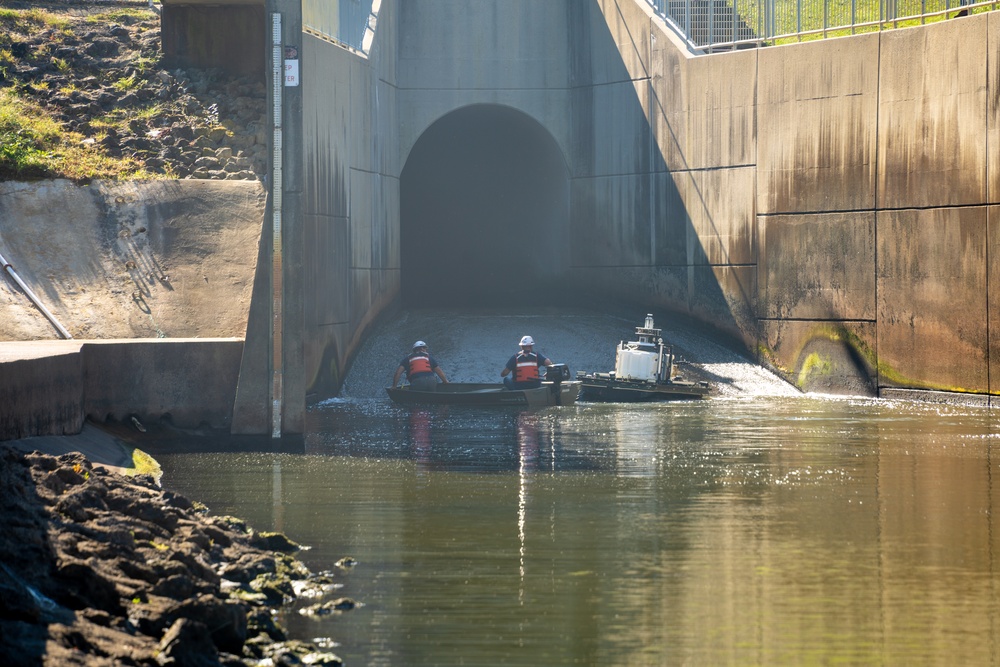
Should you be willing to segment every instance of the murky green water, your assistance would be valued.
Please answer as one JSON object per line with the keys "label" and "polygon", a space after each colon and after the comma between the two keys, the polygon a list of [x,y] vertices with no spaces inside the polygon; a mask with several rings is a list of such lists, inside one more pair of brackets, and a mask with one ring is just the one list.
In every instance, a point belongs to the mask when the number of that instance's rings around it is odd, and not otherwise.
{"label": "murky green water", "polygon": [[297,637],[332,637],[346,665],[984,665],[1000,663],[1000,583],[995,543],[992,451],[1000,435],[1000,414],[981,409],[877,401],[794,397],[761,397],[641,406],[583,404],[534,412],[403,409],[378,398],[329,403],[312,410],[303,454],[226,453],[161,455],[165,486],[207,503],[215,513],[234,513],[261,530],[276,529],[313,548],[300,555],[313,570],[327,570],[346,555],[359,563],[343,575],[342,593],[365,606],[320,622],[290,613],[282,621]]}

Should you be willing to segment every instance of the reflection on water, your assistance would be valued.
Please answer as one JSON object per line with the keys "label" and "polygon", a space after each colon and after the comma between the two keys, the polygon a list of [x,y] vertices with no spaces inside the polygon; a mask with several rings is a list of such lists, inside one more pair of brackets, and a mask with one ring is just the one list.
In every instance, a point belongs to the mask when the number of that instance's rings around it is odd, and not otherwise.
{"label": "reflection on water", "polygon": [[329,402],[310,411],[304,452],[297,454],[213,453],[160,456],[165,485],[207,503],[215,513],[236,513],[261,530],[277,529],[314,548],[301,555],[314,570],[328,570],[343,555],[358,559],[341,592],[365,603],[359,610],[319,621],[288,614],[282,621],[300,638],[333,637],[347,665],[996,664],[1000,598],[994,542],[991,450],[1000,430],[998,419],[986,409],[824,398],[770,397],[637,406],[582,404],[530,412],[444,408],[400,408],[380,399]]}

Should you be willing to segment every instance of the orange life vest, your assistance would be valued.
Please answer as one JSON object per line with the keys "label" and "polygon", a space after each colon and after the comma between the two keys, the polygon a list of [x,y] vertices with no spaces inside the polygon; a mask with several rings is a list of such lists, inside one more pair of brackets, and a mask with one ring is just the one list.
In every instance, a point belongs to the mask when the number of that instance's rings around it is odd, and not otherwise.
{"label": "orange life vest", "polygon": [[530,381],[539,379],[538,364],[538,355],[533,352],[526,352],[522,351],[516,355],[514,374],[514,382],[521,382]]}
{"label": "orange life vest", "polygon": [[416,353],[409,356],[407,377],[412,378],[421,374],[428,374],[433,372],[432,369],[429,355],[420,353]]}

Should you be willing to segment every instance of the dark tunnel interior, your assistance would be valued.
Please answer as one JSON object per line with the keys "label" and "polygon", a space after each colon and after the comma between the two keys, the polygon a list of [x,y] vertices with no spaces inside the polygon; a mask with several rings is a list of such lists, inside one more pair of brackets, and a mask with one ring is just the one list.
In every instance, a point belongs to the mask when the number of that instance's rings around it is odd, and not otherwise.
{"label": "dark tunnel interior", "polygon": [[401,291],[405,307],[456,307],[527,305],[556,305],[563,294],[569,258],[569,175],[564,156],[550,134],[532,118],[512,108],[490,105],[475,105],[452,112],[432,124],[416,142],[402,171],[400,185],[401,251]]}

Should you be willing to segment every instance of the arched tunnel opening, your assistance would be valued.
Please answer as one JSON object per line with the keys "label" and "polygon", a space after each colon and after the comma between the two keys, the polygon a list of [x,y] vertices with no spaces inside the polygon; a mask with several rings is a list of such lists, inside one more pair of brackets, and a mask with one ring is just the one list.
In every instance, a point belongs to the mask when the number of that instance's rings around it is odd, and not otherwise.
{"label": "arched tunnel opening", "polygon": [[550,305],[565,301],[569,257],[569,173],[564,156],[550,133],[530,116],[508,107],[476,104],[450,113],[433,123],[416,142],[406,162],[400,179],[401,287],[403,304],[407,307]]}

